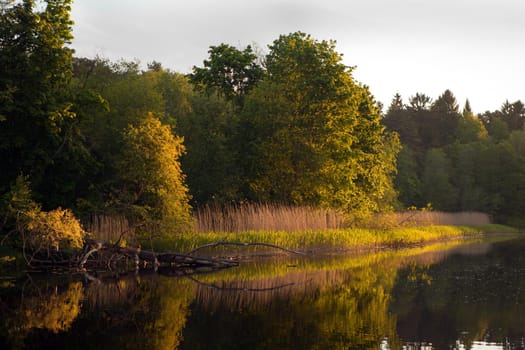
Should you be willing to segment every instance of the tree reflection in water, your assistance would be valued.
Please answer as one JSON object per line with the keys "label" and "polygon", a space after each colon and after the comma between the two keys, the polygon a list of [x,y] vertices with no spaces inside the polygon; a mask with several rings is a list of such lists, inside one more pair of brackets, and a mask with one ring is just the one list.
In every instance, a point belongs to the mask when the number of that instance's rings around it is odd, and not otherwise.
{"label": "tree reflection in water", "polygon": [[34,277],[16,285],[6,284],[0,291],[1,319],[0,348],[55,349],[67,348],[132,349],[369,349],[493,349],[521,348],[519,343],[511,340],[525,337],[524,321],[525,309],[525,248],[522,241],[514,241],[510,244],[480,245],[453,251],[447,246],[324,259],[277,260],[243,264],[240,268],[191,277],[167,277],[156,274],[113,276],[85,279],[79,276],[68,281]]}

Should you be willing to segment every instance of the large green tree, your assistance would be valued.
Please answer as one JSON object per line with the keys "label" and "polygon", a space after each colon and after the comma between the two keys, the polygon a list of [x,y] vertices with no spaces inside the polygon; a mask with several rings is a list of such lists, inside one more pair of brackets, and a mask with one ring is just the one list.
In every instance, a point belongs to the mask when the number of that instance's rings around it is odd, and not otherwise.
{"label": "large green tree", "polygon": [[242,51],[230,45],[224,43],[217,46],[211,46],[209,52],[209,59],[203,61],[204,67],[193,66],[193,72],[190,76],[191,81],[197,86],[210,93],[214,90],[236,105],[242,105],[244,96],[251,90],[263,74],[263,69],[257,62],[257,56],[249,45]]}
{"label": "large green tree", "polygon": [[367,88],[355,82],[351,74],[352,69],[343,64],[341,55],[335,50],[335,41],[318,41],[303,33],[297,32],[287,35],[282,35],[269,46],[270,51],[266,58],[267,73],[264,79],[247,98],[241,122],[246,133],[243,162],[249,194],[257,200],[316,205],[340,208],[350,213],[361,214],[377,210],[392,193],[391,175],[395,170],[395,156],[398,150],[397,139],[386,134],[380,122],[378,107]]}
{"label": "large green tree", "polygon": [[[56,183],[60,174],[49,170],[54,166],[58,166],[74,159],[79,162],[82,156],[72,156],[79,149],[74,147],[77,130],[76,116],[72,109],[67,87],[71,76],[73,50],[68,47],[72,40],[71,27],[73,23],[70,19],[71,0],[48,0],[38,4],[33,0],[24,0],[19,2],[4,2],[1,7],[0,26],[0,160],[2,164],[0,175],[0,192],[5,192],[12,181],[20,174],[29,175],[31,183],[37,188],[58,187]],[[45,204],[46,197],[41,197]]]}

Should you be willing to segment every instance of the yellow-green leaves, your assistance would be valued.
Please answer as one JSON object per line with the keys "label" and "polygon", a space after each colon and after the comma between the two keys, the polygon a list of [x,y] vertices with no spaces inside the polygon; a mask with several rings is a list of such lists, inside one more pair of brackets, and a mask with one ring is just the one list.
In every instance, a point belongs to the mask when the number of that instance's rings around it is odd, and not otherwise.
{"label": "yellow-green leaves", "polygon": [[387,197],[392,198],[393,188],[391,176],[395,169],[395,159],[399,146],[398,140],[387,136],[380,122],[380,115],[373,98],[367,88],[354,81],[349,68],[342,63],[340,54],[335,51],[335,42],[318,41],[302,32],[279,36],[272,46],[266,60],[267,75],[264,82],[259,84],[246,99],[242,117],[245,123],[251,126],[252,138],[247,142],[254,154],[250,159],[247,182],[253,192],[252,196],[259,200],[339,208],[353,214],[373,212],[384,206]]}
{"label": "yellow-green leaves", "polygon": [[188,222],[189,217],[188,190],[184,182],[184,176],[181,169],[179,159],[185,150],[182,138],[174,136],[169,126],[163,124],[150,113],[137,126],[129,126],[124,135],[124,148],[119,167],[119,172],[123,187],[118,195],[130,208],[146,209],[146,216],[140,219],[158,220],[165,223],[169,222],[174,229]]}
{"label": "yellow-green leaves", "polygon": [[31,245],[35,250],[42,249],[48,249],[52,248],[57,251],[62,247],[77,248],[82,248],[85,233],[78,220],[69,209],[64,209],[58,208],[48,212],[42,211],[37,207],[26,213],[28,219],[27,230],[30,234],[29,241]]}

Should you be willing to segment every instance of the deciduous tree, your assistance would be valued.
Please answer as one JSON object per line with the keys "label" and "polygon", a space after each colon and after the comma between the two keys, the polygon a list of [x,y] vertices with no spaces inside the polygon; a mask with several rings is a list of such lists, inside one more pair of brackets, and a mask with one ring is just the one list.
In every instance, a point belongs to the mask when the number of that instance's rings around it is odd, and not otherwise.
{"label": "deciduous tree", "polygon": [[181,169],[179,159],[184,151],[183,139],[173,135],[170,127],[162,124],[151,112],[136,125],[131,125],[125,130],[123,149],[118,165],[119,179],[114,195],[123,209],[133,216],[135,220],[155,221],[162,224],[171,232],[176,229],[186,228],[189,221],[189,203],[188,190],[185,184],[185,177]]}
{"label": "deciduous tree", "polygon": [[24,0],[1,7],[0,26],[0,159],[3,169],[0,173],[0,192],[5,192],[12,181],[21,173],[29,175],[34,186],[38,187],[57,180],[46,176],[46,170],[67,153],[75,135],[75,115],[72,111],[67,89],[67,85],[71,75],[73,50],[68,47],[72,40],[71,27],[73,23],[70,19],[71,0],[48,0],[43,3],[43,9],[38,11],[34,0]]}
{"label": "deciduous tree", "polygon": [[242,105],[243,98],[254,86],[263,74],[263,69],[257,62],[257,57],[249,45],[242,51],[232,46],[223,43],[218,46],[211,46],[209,52],[209,59],[203,62],[204,67],[200,67],[194,66],[190,79],[196,86],[201,87],[209,93],[215,88],[221,94],[228,100],[232,101],[238,106]]}
{"label": "deciduous tree", "polygon": [[267,75],[264,83],[257,87],[247,99],[242,116],[243,122],[251,125],[252,137],[245,148],[255,150],[255,156],[247,164],[248,184],[253,196],[260,199],[299,204],[309,204],[340,208],[350,213],[361,214],[378,210],[383,200],[392,187],[391,175],[395,170],[395,156],[398,150],[398,140],[385,134],[376,103],[367,88],[354,81],[350,68],[344,65],[333,41],[318,41],[303,33],[298,32],[287,35],[282,35],[271,45],[266,61]]}

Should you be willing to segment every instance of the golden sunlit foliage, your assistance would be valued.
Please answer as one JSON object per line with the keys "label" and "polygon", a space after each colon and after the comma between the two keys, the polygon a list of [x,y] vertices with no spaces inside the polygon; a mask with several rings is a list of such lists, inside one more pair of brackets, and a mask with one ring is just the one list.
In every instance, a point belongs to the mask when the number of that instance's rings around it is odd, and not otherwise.
{"label": "golden sunlit foliage", "polygon": [[184,182],[184,176],[179,161],[180,156],[184,153],[183,139],[173,135],[169,126],[162,124],[160,120],[150,113],[135,126],[131,125],[126,130],[124,139],[125,143],[119,169],[123,189],[119,194],[122,201],[133,209],[135,214],[140,218],[148,220],[156,220],[173,229],[184,227],[189,221],[189,199],[188,190]]}
{"label": "golden sunlit foliage", "polygon": [[12,185],[10,191],[3,196],[3,204],[5,212],[4,224],[14,227],[12,233],[16,233],[16,237],[11,237],[17,242],[21,241],[21,245],[32,255],[46,250],[49,254],[50,249],[57,251],[61,248],[82,248],[86,233],[82,227],[80,222],[70,209],[57,208],[50,211],[43,211],[39,205],[33,201],[29,182],[26,176],[18,176],[16,180]]}
{"label": "golden sunlit foliage", "polygon": [[59,208],[46,212],[36,209],[31,210],[27,214],[28,219],[27,230],[30,235],[29,240],[30,244],[34,247],[44,247],[48,249],[52,247],[58,251],[60,247],[78,248],[82,248],[85,233],[79,221],[69,209],[64,209]]}

